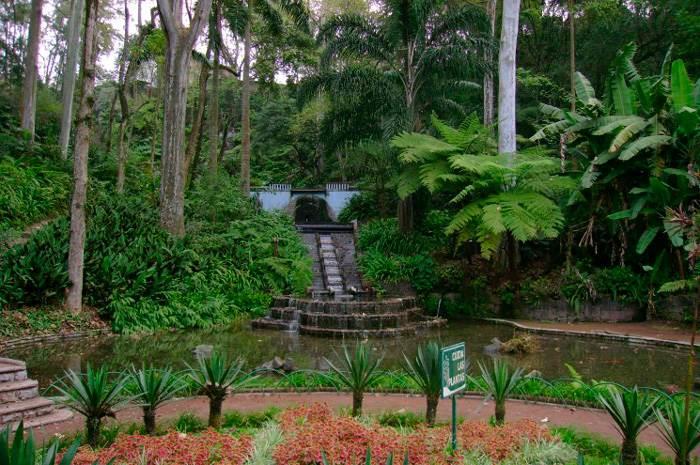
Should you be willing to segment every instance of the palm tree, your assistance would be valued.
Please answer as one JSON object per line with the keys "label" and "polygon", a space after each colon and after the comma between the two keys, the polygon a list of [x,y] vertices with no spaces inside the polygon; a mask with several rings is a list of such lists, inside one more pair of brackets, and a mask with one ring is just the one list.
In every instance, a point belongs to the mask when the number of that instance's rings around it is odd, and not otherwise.
{"label": "palm tree", "polygon": [[488,368],[479,361],[479,367],[489,395],[493,397],[495,404],[495,410],[494,415],[496,424],[504,424],[506,412],[505,404],[507,399],[519,384],[523,377],[523,368],[511,369],[507,363],[500,359],[493,359],[493,365]]}
{"label": "palm tree", "polygon": [[[380,3],[381,13],[375,16],[344,14],[333,17],[321,27],[318,40],[326,45],[321,57],[321,74],[312,80],[309,87],[315,90],[319,87],[334,95],[338,89],[350,89],[350,95],[359,86],[372,88],[381,104],[369,109],[361,99],[356,100],[354,113],[371,112],[380,118],[386,140],[403,130],[416,131],[422,129],[423,115],[429,114],[428,109],[461,109],[461,105],[452,97],[461,90],[471,87],[478,88],[471,80],[483,69],[482,48],[489,45],[489,20],[481,9],[468,3],[452,4],[444,0],[418,0],[408,3],[398,0],[384,0]],[[412,227],[412,200],[408,198],[399,203],[399,223],[404,231]]]}
{"label": "palm tree", "polygon": [[674,452],[676,465],[690,465],[690,455],[700,443],[700,410],[695,409],[686,422],[684,404],[673,400],[669,400],[659,409],[655,411],[657,422],[657,426],[665,441]]}
{"label": "palm tree", "polygon": [[138,370],[132,367],[130,378],[131,384],[130,388],[137,402],[141,405],[143,412],[144,425],[147,434],[151,434],[155,433],[156,427],[156,410],[164,403],[172,399],[186,387],[183,381],[178,375],[173,373],[171,369],[158,369],[151,367],[147,368],[143,367]]}
{"label": "palm tree", "polygon": [[440,355],[440,350],[438,344],[434,342],[430,342],[425,346],[419,346],[415,358],[410,360],[404,355],[406,370],[410,378],[414,380],[426,397],[427,406],[426,411],[426,423],[430,426],[434,426],[442,385],[442,377]]}
{"label": "palm tree", "polygon": [[358,343],[353,354],[348,351],[347,347],[343,347],[342,369],[335,366],[330,360],[326,359],[331,369],[338,377],[340,383],[352,391],[353,398],[352,415],[357,416],[361,415],[362,411],[363,398],[365,390],[372,386],[382,374],[379,369],[381,359],[373,357],[368,346]]}
{"label": "palm tree", "polygon": [[621,387],[617,389],[612,388],[606,393],[597,393],[598,400],[611,416],[623,438],[621,450],[621,465],[639,465],[639,454],[637,440],[640,433],[655,420],[655,408],[660,399],[656,397],[642,393],[636,386],[631,389]]}
{"label": "palm tree", "polygon": [[208,423],[210,427],[216,428],[220,427],[223,402],[227,395],[229,390],[234,391],[255,377],[243,371],[244,362],[241,358],[229,362],[226,356],[218,352],[213,352],[209,358],[199,357],[197,368],[190,367],[190,378],[198,388],[200,393],[208,397],[210,402],[209,418]]}
{"label": "palm tree", "polygon": [[120,373],[113,382],[110,374],[103,366],[94,370],[89,363],[85,373],[77,373],[71,370],[67,371],[64,378],[57,381],[53,386],[63,397],[60,401],[86,418],[86,438],[89,445],[94,448],[98,445],[102,420],[106,417],[115,417],[115,408],[129,400],[122,395],[128,379]]}

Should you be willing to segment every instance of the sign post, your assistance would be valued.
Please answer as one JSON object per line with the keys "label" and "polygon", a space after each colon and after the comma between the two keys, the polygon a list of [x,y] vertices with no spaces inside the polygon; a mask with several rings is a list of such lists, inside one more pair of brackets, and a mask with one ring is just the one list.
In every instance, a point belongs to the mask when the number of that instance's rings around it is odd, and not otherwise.
{"label": "sign post", "polygon": [[455,394],[465,389],[467,380],[466,365],[466,344],[463,342],[448,346],[440,349],[442,390],[441,395],[442,398],[451,397],[452,407],[452,437],[451,442],[453,451],[457,450],[456,425],[456,399]]}

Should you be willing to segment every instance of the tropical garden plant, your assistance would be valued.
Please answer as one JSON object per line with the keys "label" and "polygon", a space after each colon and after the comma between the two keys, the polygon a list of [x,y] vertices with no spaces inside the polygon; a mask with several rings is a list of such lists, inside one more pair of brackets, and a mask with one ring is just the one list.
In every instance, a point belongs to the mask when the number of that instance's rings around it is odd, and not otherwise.
{"label": "tropical garden plant", "polygon": [[700,443],[700,410],[693,408],[686,417],[685,404],[674,399],[669,399],[661,405],[661,407],[655,410],[657,426],[664,440],[673,451],[675,455],[675,465],[689,465],[691,455]]}
{"label": "tropical garden plant", "polygon": [[623,438],[620,459],[622,465],[637,465],[639,461],[639,451],[637,441],[639,434],[655,421],[655,409],[661,398],[643,391],[636,387],[629,389],[622,387],[612,387],[603,393],[598,393],[598,400],[603,407],[610,415]]}
{"label": "tropical garden plant", "polygon": [[440,354],[440,348],[436,342],[429,342],[428,344],[419,346],[415,358],[409,359],[404,353],[405,369],[409,377],[418,385],[420,390],[426,396],[426,409],[425,420],[428,426],[433,426],[435,422],[437,409],[440,398],[442,386],[442,376]]}
{"label": "tropical garden plant", "polygon": [[[24,428],[24,422],[20,421],[12,439],[12,427],[9,425],[0,431],[0,464],[5,465],[55,465],[59,446],[58,440],[53,440],[44,451],[42,455],[38,455],[33,433],[31,430],[27,433]],[[76,440],[68,447],[62,455],[58,465],[70,465],[79,447],[79,440]]]}
{"label": "tropical garden plant", "polygon": [[514,391],[523,379],[524,370],[520,367],[513,369],[504,361],[494,357],[492,364],[488,365],[479,362],[479,366],[486,389],[487,394],[493,398],[495,405],[494,415],[495,423],[499,425],[504,424],[506,413],[506,400]]}
{"label": "tropical garden plant", "polygon": [[244,360],[240,359],[229,361],[225,355],[214,350],[209,358],[200,356],[195,367],[189,367],[189,377],[201,394],[209,397],[209,416],[208,423],[210,427],[218,428],[221,423],[223,401],[230,391],[236,390],[254,378],[253,374],[244,371]]}
{"label": "tropical garden plant", "polygon": [[102,420],[107,417],[115,418],[115,409],[129,400],[124,394],[124,390],[129,378],[120,373],[115,376],[106,370],[105,366],[94,369],[89,363],[84,373],[77,373],[71,370],[67,370],[64,377],[55,382],[53,386],[61,396],[61,402],[85,417],[86,425],[86,441],[93,448],[97,447],[100,435]]}
{"label": "tropical garden plant", "polygon": [[144,425],[147,434],[154,434],[156,430],[156,411],[162,404],[172,399],[186,387],[186,385],[178,374],[173,372],[170,368],[162,369],[145,366],[139,369],[132,367],[130,374],[130,382],[128,388],[133,395],[135,400],[142,408]]}
{"label": "tropical garden plant", "polygon": [[371,350],[366,344],[358,343],[352,352],[348,350],[347,346],[343,346],[343,354],[340,358],[340,365],[338,366],[326,358],[326,360],[331,370],[337,377],[338,382],[352,391],[353,398],[352,411],[352,416],[358,416],[362,414],[362,408],[364,392],[378,381],[382,374],[379,368],[381,363],[381,358],[373,356]]}
{"label": "tropical garden plant", "polygon": [[[393,139],[393,146],[400,150],[399,159],[403,169],[398,185],[398,193],[401,198],[406,198],[421,189],[434,193],[446,193],[458,210],[452,217],[445,233],[456,235],[458,242],[475,241],[479,243],[482,255],[487,258],[492,258],[505,239],[510,237],[520,242],[557,237],[564,226],[564,214],[558,199],[574,187],[573,179],[560,173],[560,163],[541,149],[529,149],[516,154],[502,155],[496,154],[496,144],[489,130],[480,123],[476,115],[471,115],[456,129],[433,117],[431,122],[442,138],[420,133],[403,133]],[[514,263],[514,257],[505,256],[509,263]]]}

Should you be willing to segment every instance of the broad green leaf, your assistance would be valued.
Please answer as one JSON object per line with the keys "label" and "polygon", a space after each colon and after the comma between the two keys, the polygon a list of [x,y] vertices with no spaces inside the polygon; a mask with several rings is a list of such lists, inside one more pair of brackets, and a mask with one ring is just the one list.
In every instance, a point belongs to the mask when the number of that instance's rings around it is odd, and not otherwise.
{"label": "broad green leaf", "polygon": [[616,135],[611,144],[609,150],[611,152],[617,152],[625,144],[631,140],[634,136],[642,131],[649,125],[649,121],[645,120],[637,121],[629,125],[624,128]]}
{"label": "broad green leaf", "polygon": [[626,209],[628,210],[624,210],[616,212],[607,216],[607,218],[611,220],[615,220],[628,219],[632,217],[633,213],[631,209]]}
{"label": "broad green leaf", "polygon": [[596,97],[594,89],[589,80],[580,72],[575,72],[575,86],[576,98],[582,102],[586,105],[594,105],[599,103]]}
{"label": "broad green leaf", "polygon": [[671,97],[675,111],[678,112],[684,107],[693,105],[692,84],[688,76],[683,60],[678,59],[673,62],[671,68]]}
{"label": "broad green leaf", "polygon": [[637,254],[642,254],[648,247],[656,236],[661,227],[651,227],[645,230],[640,237],[637,243],[636,250]]}
{"label": "broad green leaf", "polygon": [[625,161],[630,159],[637,155],[641,151],[647,149],[656,149],[669,143],[672,138],[666,135],[654,135],[642,137],[631,143],[620,153],[619,160]]}
{"label": "broad green leaf", "polygon": [[616,75],[611,82],[611,89],[614,107],[619,114],[626,115],[632,115],[634,111],[631,92],[625,81],[624,77],[621,75]]}

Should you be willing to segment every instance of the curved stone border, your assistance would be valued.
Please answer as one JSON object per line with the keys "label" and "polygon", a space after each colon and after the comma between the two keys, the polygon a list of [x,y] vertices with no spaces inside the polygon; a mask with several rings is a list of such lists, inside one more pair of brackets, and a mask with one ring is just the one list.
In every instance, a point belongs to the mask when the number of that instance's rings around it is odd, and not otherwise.
{"label": "curved stone border", "polygon": [[54,342],[90,337],[106,334],[112,334],[111,330],[106,328],[61,334],[53,334],[26,336],[24,337],[0,341],[0,353],[6,352],[5,351],[39,343]]}
{"label": "curved stone border", "polygon": [[[528,326],[511,320],[496,318],[482,318],[481,321],[513,327],[524,332],[536,334],[561,336],[583,338],[592,337],[603,340],[627,343],[637,345],[660,347],[666,347],[676,349],[686,349],[690,347],[690,342],[663,339],[650,337],[635,336],[599,331],[588,331],[566,330],[554,328],[547,328]],[[700,340],[694,345],[700,348]]]}

